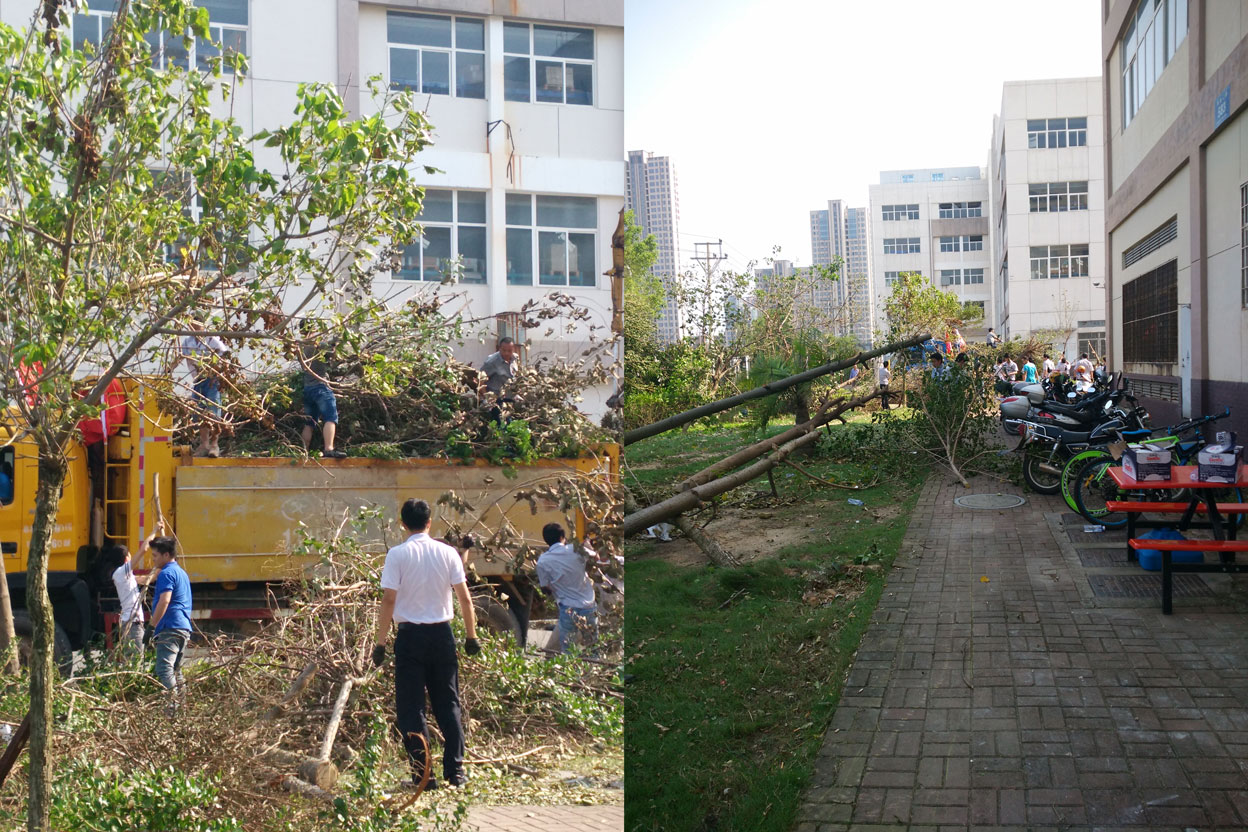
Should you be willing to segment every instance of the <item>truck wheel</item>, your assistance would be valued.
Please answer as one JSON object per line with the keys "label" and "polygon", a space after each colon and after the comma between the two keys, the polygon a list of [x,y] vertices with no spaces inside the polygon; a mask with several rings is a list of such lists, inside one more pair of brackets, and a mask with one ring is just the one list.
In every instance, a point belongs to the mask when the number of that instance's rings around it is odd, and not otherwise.
{"label": "truck wheel", "polygon": [[519,623],[509,609],[495,598],[489,595],[478,595],[473,597],[473,604],[479,625],[493,632],[507,634],[518,644],[520,635],[520,627]]}
{"label": "truck wheel", "polygon": [[[18,640],[19,659],[23,666],[28,666],[32,648],[32,639],[33,631],[28,612],[23,609],[13,610],[14,627]],[[68,636],[59,624],[54,624],[54,663],[63,677],[68,678],[73,672],[73,652]]]}

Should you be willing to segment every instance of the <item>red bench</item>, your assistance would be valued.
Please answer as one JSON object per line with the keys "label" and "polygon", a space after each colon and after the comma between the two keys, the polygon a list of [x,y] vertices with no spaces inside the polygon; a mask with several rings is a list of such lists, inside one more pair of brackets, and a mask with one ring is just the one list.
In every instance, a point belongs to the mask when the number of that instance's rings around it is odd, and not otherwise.
{"label": "red bench", "polygon": [[[1162,598],[1163,614],[1172,614],[1172,572],[1248,573],[1248,563],[1238,563],[1234,561],[1235,553],[1248,553],[1248,541],[1228,540],[1223,541],[1134,539],[1128,540],[1128,546],[1135,550],[1156,550],[1162,552]],[[1217,564],[1193,563],[1175,564],[1171,562],[1171,553],[1176,551],[1217,552],[1222,556]]]}
{"label": "red bench", "polygon": [[[1107,509],[1111,512],[1165,513],[1184,513],[1190,505],[1185,502],[1151,502],[1110,500],[1106,502]],[[1220,514],[1248,514],[1248,503],[1217,503]],[[1201,504],[1196,507],[1197,512],[1204,513],[1208,510],[1205,505]]]}

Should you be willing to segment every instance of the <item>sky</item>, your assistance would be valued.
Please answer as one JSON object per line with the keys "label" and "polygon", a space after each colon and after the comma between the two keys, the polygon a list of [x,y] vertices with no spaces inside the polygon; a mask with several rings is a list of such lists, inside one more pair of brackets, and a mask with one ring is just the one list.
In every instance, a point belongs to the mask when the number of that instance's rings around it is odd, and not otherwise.
{"label": "sky", "polygon": [[810,264],[809,210],[826,208],[828,199],[843,198],[849,207],[867,206],[868,188],[883,170],[987,164],[992,125],[1005,81],[1095,76],[1101,74],[1099,0],[886,0],[625,0],[626,150],[642,149],[672,158],[677,170],[680,210],[681,263],[691,267],[695,242],[722,239],[726,267],[739,270],[773,256]]}

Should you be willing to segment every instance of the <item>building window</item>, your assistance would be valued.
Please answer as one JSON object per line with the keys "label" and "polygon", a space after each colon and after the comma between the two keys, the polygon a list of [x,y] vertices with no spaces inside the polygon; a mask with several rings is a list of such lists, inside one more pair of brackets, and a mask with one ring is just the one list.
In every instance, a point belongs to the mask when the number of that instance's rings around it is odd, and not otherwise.
{"label": "building window", "polygon": [[899,204],[897,205],[886,205],[882,206],[882,219],[886,221],[919,220],[919,208],[918,204]]}
{"label": "building window", "polygon": [[1030,246],[1031,272],[1031,279],[1063,279],[1073,277],[1088,277],[1089,248],[1087,244]]}
{"label": "building window", "polygon": [[587,29],[509,22],[504,22],[504,99],[511,101],[593,105],[593,91],[594,30]]}
{"label": "building window", "polygon": [[969,268],[965,269],[940,269],[941,286],[956,285],[972,285],[984,283],[984,268]]}
{"label": "building window", "polygon": [[1068,118],[1033,119],[1027,120],[1028,138],[1028,147],[1032,149],[1075,147],[1086,146],[1087,136],[1087,117],[1072,117]]}
{"label": "building window", "polygon": [[962,235],[960,236],[939,236],[939,250],[944,253],[967,251],[983,251],[983,235]]}
{"label": "building window", "polygon": [[884,254],[901,254],[920,253],[920,238],[914,237],[908,238],[884,238]]}
{"label": "building window", "polygon": [[484,21],[476,18],[450,17],[404,12],[390,11],[386,13],[390,63],[390,86],[394,89],[407,89],[429,94],[481,99],[485,97]]}
{"label": "building window", "polygon": [[1128,126],[1186,36],[1188,27],[1188,0],[1141,0],[1130,16],[1128,28],[1119,45],[1122,75],[1123,127]]}
{"label": "building window", "polygon": [[963,270],[963,283],[966,285],[984,284],[984,268],[968,268]]}
{"label": "building window", "polygon": [[1103,331],[1093,331],[1089,332],[1080,332],[1078,336],[1078,355],[1086,354],[1096,357],[1104,357],[1106,354],[1106,333]]}
{"label": "building window", "polygon": [[482,284],[487,283],[486,258],[486,194],[482,192],[426,189],[420,217],[421,231],[417,241],[406,247],[395,279],[441,282],[454,277],[459,283]]}
{"label": "building window", "polygon": [[1177,362],[1178,340],[1177,261],[1172,260],[1154,270],[1124,284],[1122,305],[1123,313],[1123,360],[1128,363],[1172,364]]}
{"label": "building window", "polygon": [[982,217],[982,202],[953,202],[939,203],[938,210],[938,215],[941,219],[964,218],[973,218]]}
{"label": "building window", "polygon": [[982,316],[985,313],[986,309],[986,301],[982,300],[973,300],[964,302],[964,307],[977,309]]}
{"label": "building window", "polygon": [[[168,32],[149,32],[145,37],[153,52],[152,65],[159,70],[173,66],[188,70],[193,64],[198,71],[212,71],[219,65],[223,74],[233,74],[233,69],[229,63],[221,61],[222,52],[228,55],[247,53],[248,19],[248,0],[195,0],[194,5],[208,10],[210,39],[206,41],[191,38],[189,48],[185,37]],[[87,43],[97,52],[111,27],[119,0],[102,0],[91,5],[90,9],[74,12],[72,22],[72,35],[75,50],[83,51]]]}
{"label": "building window", "polygon": [[514,285],[533,285],[536,274],[538,286],[596,286],[596,249],[597,201],[594,197],[538,196],[523,194],[508,194],[506,200],[507,283]]}
{"label": "building window", "polygon": [[935,172],[931,174],[931,182],[940,182],[944,180],[944,172]]}
{"label": "building window", "polygon": [[1067,182],[1039,183],[1029,184],[1029,209],[1031,213],[1088,210],[1088,183],[1084,181]]}
{"label": "building window", "polygon": [[901,184],[909,184],[914,182],[914,174],[901,174]]}
{"label": "building window", "polygon": [[895,285],[899,282],[902,275],[913,274],[922,277],[922,273],[915,271],[907,271],[903,272],[895,271],[887,271],[884,273],[886,287],[891,287]]}
{"label": "building window", "polygon": [[1243,307],[1248,309],[1248,182],[1241,186],[1241,292],[1242,296],[1241,301]]}

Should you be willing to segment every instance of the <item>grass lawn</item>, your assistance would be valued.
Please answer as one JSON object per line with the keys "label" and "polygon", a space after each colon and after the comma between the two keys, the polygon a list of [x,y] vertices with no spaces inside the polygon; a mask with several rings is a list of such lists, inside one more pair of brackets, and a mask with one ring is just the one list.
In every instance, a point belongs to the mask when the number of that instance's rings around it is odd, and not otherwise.
{"label": "grass lawn", "polygon": [[[676,565],[664,550],[684,544],[648,542],[629,546],[628,578],[631,590],[626,608],[627,672],[631,674],[625,706],[626,826],[629,832],[788,831],[854,654],[884,586],[925,471],[914,469],[857,492],[823,486],[782,465],[774,474],[780,499],[773,498],[765,478],[734,491],[718,509],[721,524],[731,521],[761,535],[784,532],[783,543],[735,569],[718,569],[704,565]],[[625,477],[630,486],[658,492],[746,443],[738,428],[722,427],[657,437],[630,447]],[[801,458],[800,465],[815,475],[841,482],[862,482],[870,471],[815,455]],[[862,508],[846,503],[850,497],[864,501]]]}

